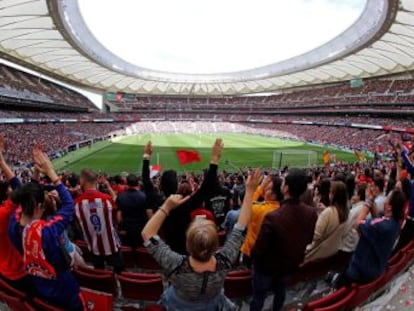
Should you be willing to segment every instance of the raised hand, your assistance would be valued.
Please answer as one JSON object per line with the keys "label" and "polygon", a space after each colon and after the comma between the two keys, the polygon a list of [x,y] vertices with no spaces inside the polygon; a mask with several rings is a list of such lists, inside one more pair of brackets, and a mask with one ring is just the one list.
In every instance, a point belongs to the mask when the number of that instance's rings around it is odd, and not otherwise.
{"label": "raised hand", "polygon": [[40,146],[37,145],[33,148],[32,152],[33,158],[33,162],[35,163],[35,167],[41,172],[47,175],[52,181],[57,181],[58,177],[54,170],[53,166],[49,158],[46,153],[44,153]]}
{"label": "raised hand", "polygon": [[5,148],[5,140],[3,135],[1,133],[0,136],[0,153],[3,153]]}
{"label": "raised hand", "polygon": [[257,168],[251,172],[246,182],[246,188],[254,191],[261,182],[263,177],[262,173],[262,169],[263,168],[259,167]]}
{"label": "raised hand", "polygon": [[164,203],[164,207],[167,211],[168,212],[187,201],[190,197],[191,196],[183,197],[182,195],[176,194],[172,194],[174,195],[170,195]]}
{"label": "raised hand", "polygon": [[152,142],[150,141],[148,141],[144,148],[144,154],[152,155],[153,151]]}
{"label": "raised hand", "polygon": [[5,143],[4,136],[2,135],[0,135],[0,161],[3,162],[4,162],[3,152],[4,152],[5,147]]}
{"label": "raised hand", "polygon": [[219,162],[222,152],[224,146],[221,138],[217,138],[212,148],[212,152],[211,161],[212,163],[216,164]]}

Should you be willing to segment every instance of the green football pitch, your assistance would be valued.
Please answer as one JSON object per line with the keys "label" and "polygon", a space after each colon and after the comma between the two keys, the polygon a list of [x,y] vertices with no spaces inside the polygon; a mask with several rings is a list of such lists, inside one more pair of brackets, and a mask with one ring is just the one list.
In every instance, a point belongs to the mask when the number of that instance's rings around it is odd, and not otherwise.
{"label": "green football pitch", "polygon": [[[55,167],[59,170],[69,170],[73,172],[78,172],[84,168],[89,168],[101,173],[115,174],[123,172],[140,172],[142,160],[143,147],[149,139],[153,142],[154,151],[151,160],[151,164],[156,164],[158,159],[163,169],[175,169],[179,171],[198,171],[207,167],[210,159],[211,147],[216,137],[223,138],[224,148],[219,167],[233,172],[237,167],[252,167],[261,166],[269,169],[272,165],[274,152],[278,150],[286,150],[315,151],[317,155],[317,164],[322,164],[322,155],[325,150],[329,150],[331,154],[335,154],[337,159],[353,163],[356,159],[355,154],[329,148],[316,146],[304,143],[254,135],[226,133],[221,134],[215,133],[211,134],[146,134],[116,138],[111,142],[107,141],[95,143],[91,148],[82,148],[54,161]],[[181,167],[175,153],[177,149],[186,149],[197,150],[201,155],[202,161]],[[295,159],[290,155],[283,156],[283,164],[294,166],[300,166],[307,162],[308,155],[304,154],[299,156],[295,155]]]}

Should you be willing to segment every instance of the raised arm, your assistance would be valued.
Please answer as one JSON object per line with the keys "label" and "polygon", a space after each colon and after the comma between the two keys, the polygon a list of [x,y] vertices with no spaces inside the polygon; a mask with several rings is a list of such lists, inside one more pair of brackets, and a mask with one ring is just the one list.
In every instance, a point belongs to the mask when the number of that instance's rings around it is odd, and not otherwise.
{"label": "raised arm", "polygon": [[246,227],[250,220],[251,216],[252,209],[253,193],[260,183],[262,179],[261,167],[256,168],[248,178],[246,182],[246,190],[245,195],[239,217],[237,222],[240,227]]}
{"label": "raised arm", "polygon": [[412,179],[414,176],[414,167],[410,160],[408,156],[408,151],[405,147],[400,154],[403,162],[408,172],[410,173]]}
{"label": "raised arm", "polygon": [[5,148],[5,144],[3,135],[0,135],[0,168],[4,174],[6,178],[10,183],[12,189],[16,189],[20,186],[20,182],[15,176],[15,175],[9,166],[6,162],[3,155]]}
{"label": "raised arm", "polygon": [[105,185],[106,188],[114,203],[117,199],[117,194],[113,189],[110,183],[106,177],[102,175],[98,177],[98,183],[101,184]]}
{"label": "raised arm", "polygon": [[171,195],[170,196],[147,223],[144,228],[142,232],[142,237],[144,242],[148,240],[152,237],[158,234],[158,232],[163,223],[173,209],[182,204],[186,202],[190,198],[188,197],[184,198],[180,195]]}
{"label": "raised arm", "polygon": [[38,146],[33,149],[33,158],[35,165],[39,171],[45,174],[50,178],[54,185],[56,185],[56,189],[59,194],[61,201],[62,206],[57,212],[55,216],[51,218],[48,222],[48,224],[45,228],[52,231],[58,235],[59,235],[65,230],[68,225],[72,220],[74,212],[74,203],[72,198],[69,192],[66,188],[62,183],[60,179],[56,173],[51,162],[49,158]]}
{"label": "raised arm", "polygon": [[181,213],[185,212],[189,212],[200,207],[207,197],[213,193],[215,185],[217,181],[217,175],[218,163],[220,159],[222,153],[223,147],[223,143],[221,138],[217,138],[212,148],[212,152],[211,157],[209,169],[207,175],[205,179],[198,190],[184,203],[177,208],[176,211]]}
{"label": "raised arm", "polygon": [[154,187],[151,180],[150,175],[150,158],[153,152],[153,148],[152,143],[151,141],[148,141],[144,148],[143,162],[142,165],[142,178],[144,187],[144,191],[147,197],[147,202],[150,202],[153,196],[154,191]]}

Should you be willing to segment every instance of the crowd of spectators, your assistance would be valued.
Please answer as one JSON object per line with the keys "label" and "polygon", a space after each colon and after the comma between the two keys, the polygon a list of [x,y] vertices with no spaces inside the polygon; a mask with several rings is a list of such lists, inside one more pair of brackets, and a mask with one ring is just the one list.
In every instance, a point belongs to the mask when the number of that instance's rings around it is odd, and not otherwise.
{"label": "crowd of spectators", "polygon": [[[392,139],[395,159],[391,161],[378,160],[353,164],[340,163],[306,170],[291,168],[269,171],[264,176],[261,168],[242,167],[236,174],[218,170],[224,145],[222,139],[217,139],[212,147],[210,164],[205,173],[188,173],[181,175],[167,168],[160,174],[150,177],[151,156],[157,147],[148,142],[143,150],[142,175],[110,178],[86,168],[78,176],[69,172],[57,175],[47,155],[37,142],[20,142],[28,150],[35,166],[30,182],[22,185],[21,176],[15,176],[4,157],[9,148],[11,137],[0,138],[0,167],[6,183],[1,189],[0,222],[9,230],[0,230],[0,238],[6,251],[0,254],[0,277],[9,284],[49,303],[67,310],[86,310],[78,280],[71,271],[86,266],[70,239],[83,239],[92,255],[89,269],[107,269],[109,264],[118,276],[126,278],[124,261],[121,255],[121,246],[145,247],[159,265],[166,280],[165,291],[158,302],[169,310],[236,310],[236,305],[224,295],[223,286],[227,273],[234,269],[248,268],[251,274],[253,287],[250,310],[261,310],[270,291],[273,296],[273,310],[280,310],[284,306],[288,279],[294,275],[302,264],[318,260],[325,260],[341,253],[346,260],[327,281],[333,289],[372,282],[384,272],[389,257],[414,239],[414,193],[410,177],[414,176],[414,171],[409,152],[400,140]],[[226,243],[219,249],[219,230],[224,230]],[[152,127],[147,123],[147,130],[160,129],[167,124],[157,123]],[[120,243],[120,230],[127,230],[127,238]],[[48,209],[48,202],[54,202],[56,209]],[[183,126],[194,128],[194,124],[183,122]],[[222,124],[234,128],[234,124]]]}
{"label": "crowd of spectators", "polygon": [[146,111],[155,111],[168,113],[175,110],[186,111],[205,111],[222,110],[227,111],[232,109],[236,109],[240,111],[251,112],[263,109],[262,111],[278,109],[297,109],[301,108],[336,107],[336,109],[346,107],[350,109],[356,106],[368,108],[376,108],[376,104],[387,107],[398,107],[398,109],[409,108],[408,103],[414,103],[414,81],[410,79],[399,80],[389,79],[387,80],[366,80],[361,87],[351,88],[347,82],[329,86],[316,86],[311,89],[286,91],[278,95],[262,96],[229,97],[219,98],[193,98],[189,97],[185,98],[169,97],[138,97],[134,98],[128,97],[120,101],[114,101],[113,104],[123,109],[131,109],[136,110],[142,113]]}
{"label": "crowd of spectators", "polygon": [[89,123],[73,124],[75,123],[57,124],[0,124],[0,131],[7,141],[7,150],[4,155],[7,161],[14,165],[24,165],[31,161],[31,152],[26,147],[32,144],[38,144],[43,146],[45,152],[51,155],[56,153],[65,149],[70,145],[75,143],[100,137],[105,137],[113,133],[118,133],[123,130],[117,124],[107,123],[97,125]]}
{"label": "crowd of spectators", "polygon": [[325,145],[332,145],[353,150],[365,150],[373,153],[379,150],[387,152],[390,147],[387,139],[399,137],[397,132],[387,132],[383,130],[363,129],[354,127],[336,126],[328,125],[336,122],[347,123],[372,124],[384,123],[388,126],[397,126],[401,128],[412,126],[410,121],[386,119],[342,118],[317,117],[316,122],[323,122],[327,125],[316,125],[287,123],[283,122],[301,121],[306,122],[314,119],[307,117],[290,118],[272,119],[275,123],[251,122],[232,119],[233,122],[213,122],[202,119],[198,121],[170,121],[158,120],[134,122],[91,123],[87,122],[73,123],[48,123],[0,124],[0,130],[7,139],[10,145],[5,155],[6,159],[13,164],[26,164],[30,158],[30,154],[25,147],[34,142],[45,146],[45,150],[50,156],[59,151],[66,151],[69,146],[86,140],[104,137],[152,133],[242,133],[303,141]]}
{"label": "crowd of spectators", "polygon": [[0,77],[1,81],[0,90],[0,96],[29,100],[36,102],[60,105],[85,108],[93,110],[97,110],[92,102],[86,97],[77,92],[65,87],[59,85],[50,81],[24,72],[2,64],[0,64]]}

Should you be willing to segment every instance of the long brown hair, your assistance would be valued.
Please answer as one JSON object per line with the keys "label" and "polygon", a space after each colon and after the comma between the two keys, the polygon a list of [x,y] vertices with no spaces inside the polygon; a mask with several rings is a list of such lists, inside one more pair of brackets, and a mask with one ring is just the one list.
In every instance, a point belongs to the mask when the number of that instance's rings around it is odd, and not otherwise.
{"label": "long brown hair", "polygon": [[337,210],[339,218],[339,222],[341,223],[345,222],[348,218],[349,210],[348,206],[348,202],[347,189],[345,184],[341,181],[333,181],[335,182],[331,182],[331,187],[330,191],[331,195],[331,206],[335,207]]}

